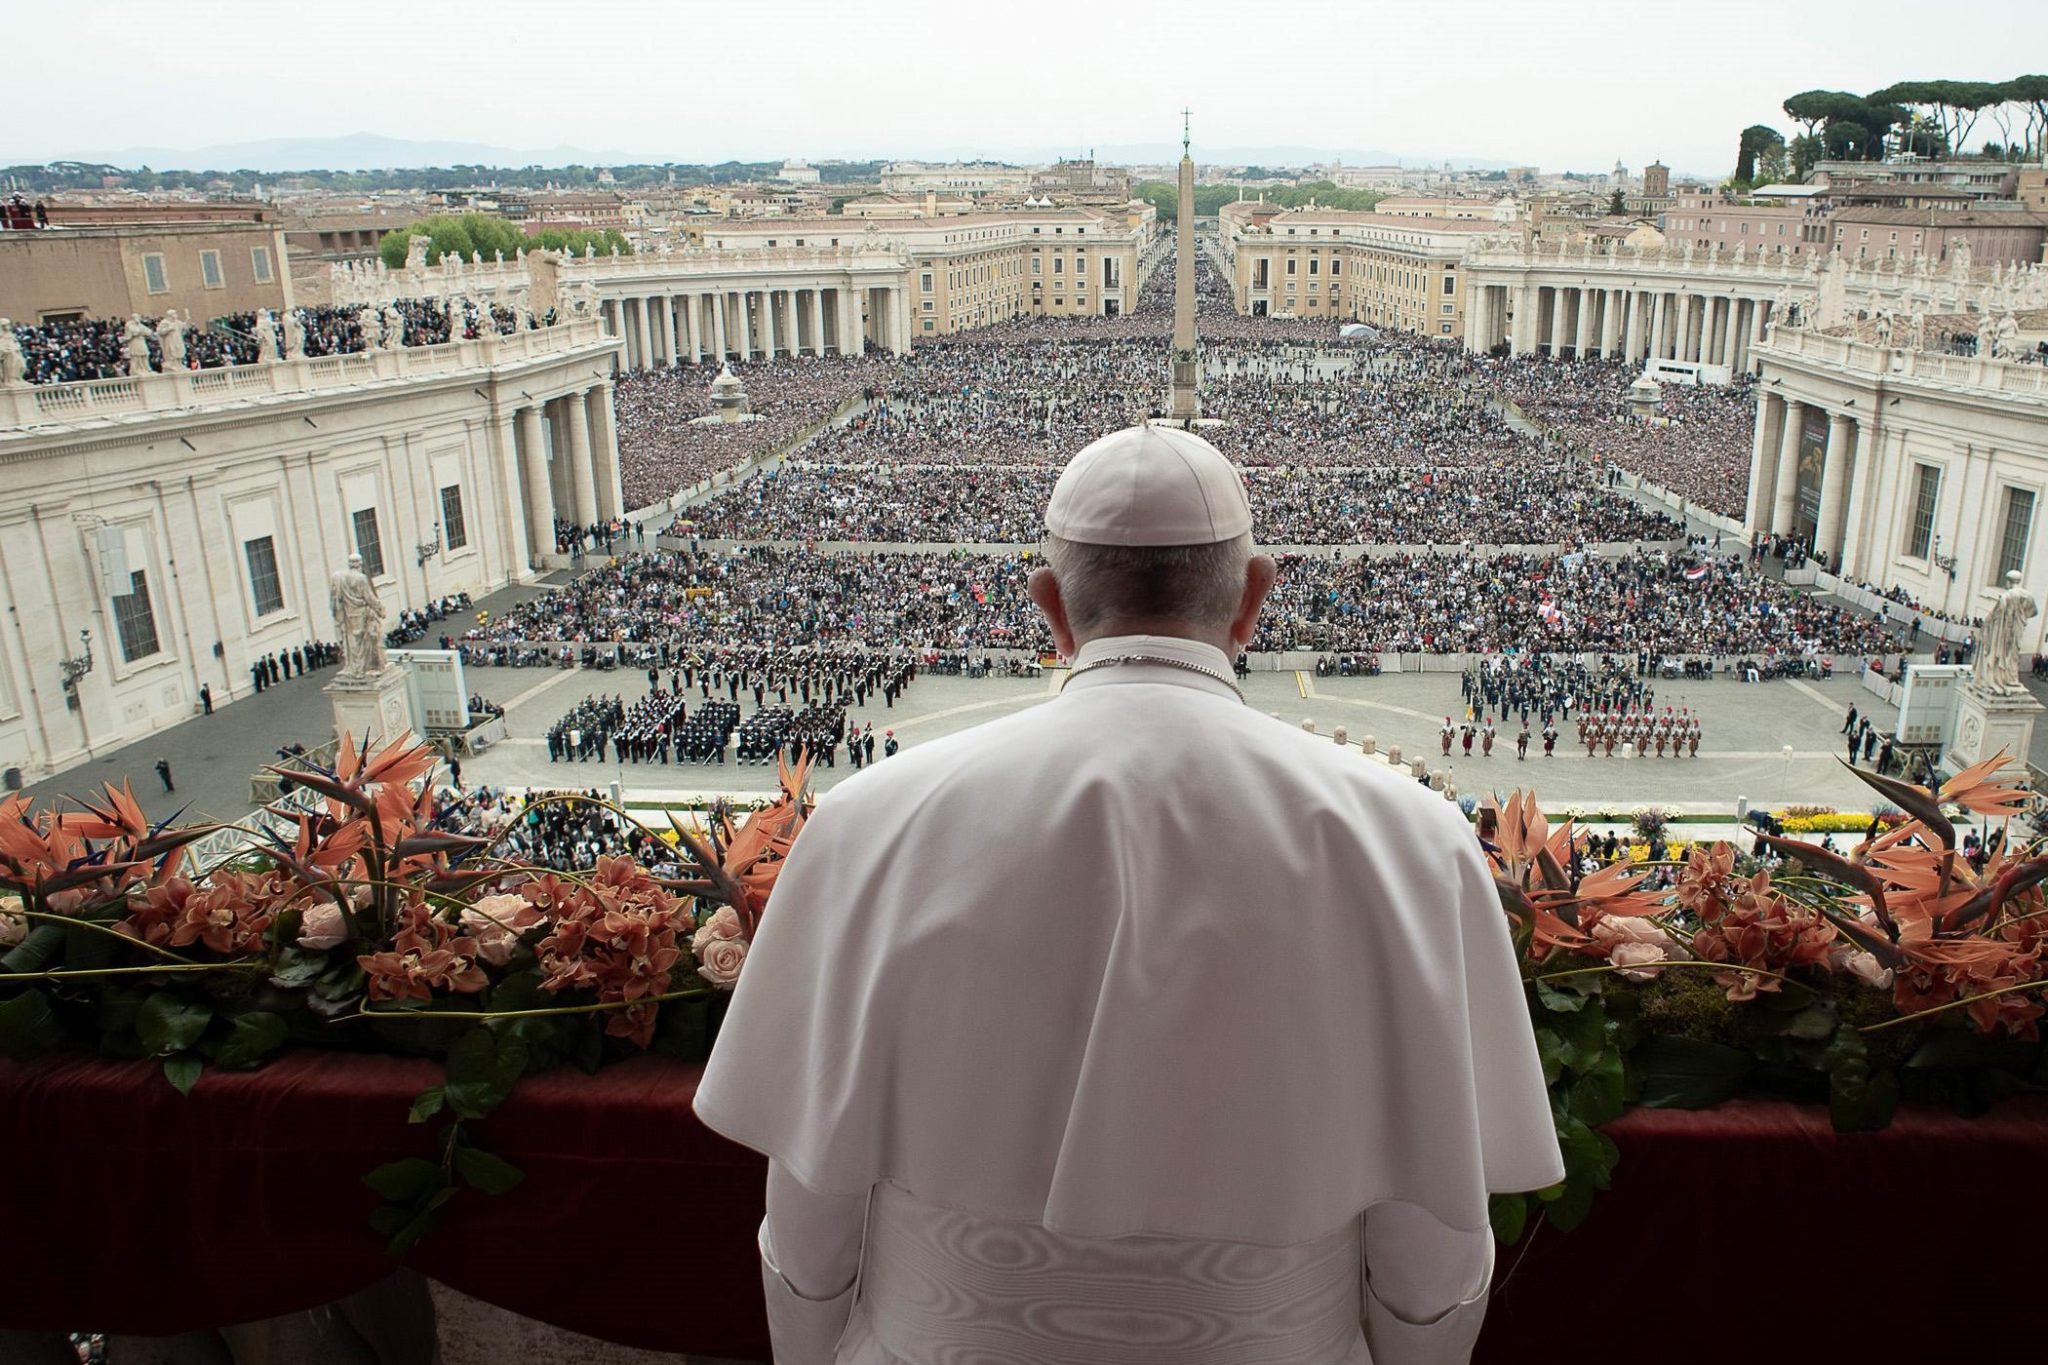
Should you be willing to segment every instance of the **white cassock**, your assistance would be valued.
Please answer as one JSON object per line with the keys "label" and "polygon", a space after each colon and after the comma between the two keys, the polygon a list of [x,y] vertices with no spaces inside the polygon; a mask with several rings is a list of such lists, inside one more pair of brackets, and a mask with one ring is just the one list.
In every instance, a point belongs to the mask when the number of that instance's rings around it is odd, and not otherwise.
{"label": "white cassock", "polygon": [[822,799],[779,880],[694,1103],[706,1125],[772,1158],[761,1252],[777,1365],[935,1365],[942,1362],[1377,1365],[1465,1361],[1478,1332],[1492,1263],[1487,1193],[1536,1189],[1562,1179],[1562,1163],[1507,927],[1473,833],[1455,806],[1403,777],[1243,705],[1224,681],[1159,663],[1078,669],[1107,655],[1143,652],[1229,673],[1223,653],[1188,639],[1132,635],[1088,642],[1058,700],[923,746],[842,782]]}

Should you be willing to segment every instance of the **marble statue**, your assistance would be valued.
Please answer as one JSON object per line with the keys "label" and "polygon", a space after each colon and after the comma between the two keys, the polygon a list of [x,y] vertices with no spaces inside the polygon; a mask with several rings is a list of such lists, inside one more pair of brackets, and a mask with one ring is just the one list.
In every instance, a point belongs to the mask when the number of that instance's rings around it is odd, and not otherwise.
{"label": "marble statue", "polygon": [[283,356],[287,359],[301,359],[305,353],[305,328],[295,309],[288,309],[284,314],[282,323],[283,333]]}
{"label": "marble statue", "polygon": [[584,257],[587,261],[596,259],[595,243],[587,240],[585,246]]}
{"label": "marble statue", "polygon": [[387,665],[383,642],[385,609],[370,578],[363,571],[363,557],[357,553],[349,556],[346,568],[335,573],[330,581],[330,604],[339,633],[343,658],[339,677],[361,678],[382,672]]}
{"label": "marble statue", "polygon": [[11,319],[0,318],[0,386],[21,384],[25,381],[26,363]]}
{"label": "marble statue", "polygon": [[382,305],[381,316],[383,325],[381,344],[383,349],[396,349],[404,344],[405,327],[404,320],[394,304],[388,301]]}
{"label": "marble statue", "polygon": [[2022,655],[2022,637],[2027,623],[2039,613],[2032,595],[2019,585],[2021,574],[2014,569],[2006,574],[2007,588],[1999,594],[1997,603],[1986,616],[1982,644],[1975,662],[1974,681],[1980,689],[1990,691],[2022,691],[2019,666]]}
{"label": "marble statue", "polygon": [[187,350],[185,340],[186,324],[175,309],[166,312],[157,325],[156,332],[162,359],[162,367],[166,372],[187,369]]}
{"label": "marble statue", "polygon": [[356,322],[362,334],[364,350],[383,349],[383,331],[381,315],[371,306],[366,304],[359,307],[356,316]]}
{"label": "marble statue", "polygon": [[499,266],[502,266],[504,262],[504,257],[502,249],[496,249],[494,252],[494,263]]}
{"label": "marble statue", "polygon": [[405,268],[410,271],[417,271],[423,269],[427,263],[426,259],[431,240],[425,235],[416,235],[408,239]]}
{"label": "marble statue", "polygon": [[1743,266],[1745,260],[1747,246],[1747,242],[1738,242],[1734,248],[1732,256],[1732,263],[1737,267]]}
{"label": "marble statue", "polygon": [[1893,344],[1893,318],[1890,310],[1882,310],[1877,315],[1875,323],[1876,344],[1883,349],[1890,349]]}
{"label": "marble statue", "polygon": [[2018,343],[2019,326],[2012,312],[2002,313],[1991,329],[1990,355],[2001,358],[2015,357],[2021,349]]}
{"label": "marble statue", "polygon": [[151,334],[150,329],[138,315],[132,314],[124,326],[123,341],[130,376],[141,376],[151,372],[148,340]]}
{"label": "marble statue", "polygon": [[1681,259],[1683,265],[1689,267],[1694,263],[1695,245],[1693,241],[1689,239],[1683,244]]}
{"label": "marble statue", "polygon": [[1968,238],[1957,238],[1949,248],[1949,255],[1952,277],[1958,281],[1967,281],[1970,275],[1973,261],[1973,251]]}
{"label": "marble statue", "polygon": [[255,330],[259,362],[276,362],[281,358],[275,316],[269,309],[257,310],[255,317]]}
{"label": "marble statue", "polygon": [[1908,346],[1917,352],[1925,348],[1926,340],[1926,314],[1917,310],[1910,315],[1908,329]]}

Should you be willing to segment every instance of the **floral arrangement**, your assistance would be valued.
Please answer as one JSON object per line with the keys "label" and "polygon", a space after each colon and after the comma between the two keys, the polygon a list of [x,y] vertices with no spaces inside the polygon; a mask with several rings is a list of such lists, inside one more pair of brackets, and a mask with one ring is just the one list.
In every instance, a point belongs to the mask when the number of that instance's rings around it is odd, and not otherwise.
{"label": "floral arrangement", "polygon": [[[1515,1242],[1536,1210],[1562,1228],[1584,1220],[1619,1156],[1600,1128],[1629,1106],[1710,1107],[1746,1090],[1826,1101],[1838,1131],[1882,1129],[1902,1099],[1945,1102],[1972,1113],[2007,1094],[2048,1084],[2048,1061],[2038,1029],[2048,985],[2048,855],[2012,841],[2010,817],[2025,808],[2025,789],[1999,775],[2009,760],[2002,754],[1957,773],[1936,792],[1857,768],[1855,774],[1904,811],[1906,818],[1843,856],[1802,841],[1760,834],[1747,856],[1725,842],[1698,845],[1658,866],[1622,861],[1581,877],[1573,874],[1578,836],[1569,820],[1553,831],[1529,792],[1494,807],[1486,850],[1513,931],[1567,1169],[1567,1180],[1538,1194],[1495,1197],[1492,1217],[1500,1241]],[[2004,821],[1981,871],[1960,855],[1950,806]],[[1664,890],[1647,888],[1659,866],[1676,874]]]}
{"label": "floral arrangement", "polygon": [[1797,814],[1784,811],[1774,813],[1787,833],[1865,833],[1874,821],[1883,829],[1894,828],[1905,823],[1907,818],[1901,811],[1837,812],[1830,809]]}
{"label": "floral arrangement", "polygon": [[708,1047],[780,869],[808,811],[806,764],[781,769],[781,797],[740,822],[716,809],[700,832],[671,816],[669,834],[689,858],[686,878],[664,880],[622,856],[575,874],[528,867],[494,856],[492,840],[437,831],[427,777],[435,758],[423,745],[395,744],[374,752],[344,736],[333,769],[291,774],[325,799],[313,813],[289,813],[294,836],[253,838],[244,856],[203,873],[185,874],[185,846],[218,828],[150,826],[125,784],[70,812],[35,811],[18,795],[0,805],[0,1054],[19,1060],[68,1042],[92,1045],[104,1056],[155,1060],[176,1088],[189,1091],[207,1068],[252,1069],[289,1044],[374,1048],[443,1058],[447,1081],[417,1098],[411,1116],[422,1123],[446,1112],[434,1157],[399,1161],[370,1174],[369,1183],[389,1201],[373,1221],[398,1252],[419,1238],[463,1185],[496,1193],[518,1182],[517,1169],[473,1144],[463,1126],[501,1103],[521,1074],[568,1062],[593,1070],[610,1057],[651,1047],[696,1056]]}

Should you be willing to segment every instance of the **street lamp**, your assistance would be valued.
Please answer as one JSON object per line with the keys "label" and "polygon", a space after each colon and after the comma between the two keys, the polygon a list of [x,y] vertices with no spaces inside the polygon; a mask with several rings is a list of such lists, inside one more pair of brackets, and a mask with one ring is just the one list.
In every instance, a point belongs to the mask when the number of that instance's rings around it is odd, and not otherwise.
{"label": "street lamp", "polygon": [[440,542],[437,538],[416,545],[416,565],[422,567],[431,558],[439,554],[441,547]]}
{"label": "street lamp", "polygon": [[91,646],[90,628],[82,628],[79,632],[83,652],[79,656],[60,658],[59,662],[63,677],[63,687],[66,692],[75,694],[78,680],[92,671],[94,663]]}

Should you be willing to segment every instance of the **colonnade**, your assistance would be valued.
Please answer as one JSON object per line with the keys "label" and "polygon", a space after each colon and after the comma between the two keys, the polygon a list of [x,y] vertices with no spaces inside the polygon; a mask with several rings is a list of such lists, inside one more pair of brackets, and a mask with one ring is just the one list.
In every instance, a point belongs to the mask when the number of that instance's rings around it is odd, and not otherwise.
{"label": "colonnade", "polygon": [[1537,353],[1555,356],[1622,358],[1632,363],[1657,358],[1724,366],[1738,372],[1752,366],[1751,349],[1765,337],[1771,301],[1742,295],[1684,290],[1527,284],[1499,285],[1480,282],[1469,286],[1466,335],[1468,349],[1484,352],[1506,342],[1514,355]]}
{"label": "colonnade", "polygon": [[[1866,500],[1873,461],[1856,414],[1768,391],[1759,393],[1745,525],[1751,531],[1810,538],[1811,552],[1830,568],[1853,575],[1861,574],[1863,518],[1849,518],[1848,510]],[[1817,472],[1810,464],[1802,487],[1801,463],[1806,431],[1816,414],[1825,415],[1826,431]]]}
{"label": "colonnade", "polygon": [[729,359],[773,359],[780,355],[860,354],[868,338],[900,355],[909,348],[911,319],[908,292],[903,287],[792,286],[607,296],[603,304],[613,333],[625,343],[625,366],[634,370]]}
{"label": "colonnade", "polygon": [[518,495],[525,514],[508,518],[529,564],[555,552],[557,518],[585,527],[617,518],[625,512],[613,409],[612,382],[608,379],[581,390],[503,411],[500,447],[508,464],[504,486]]}

